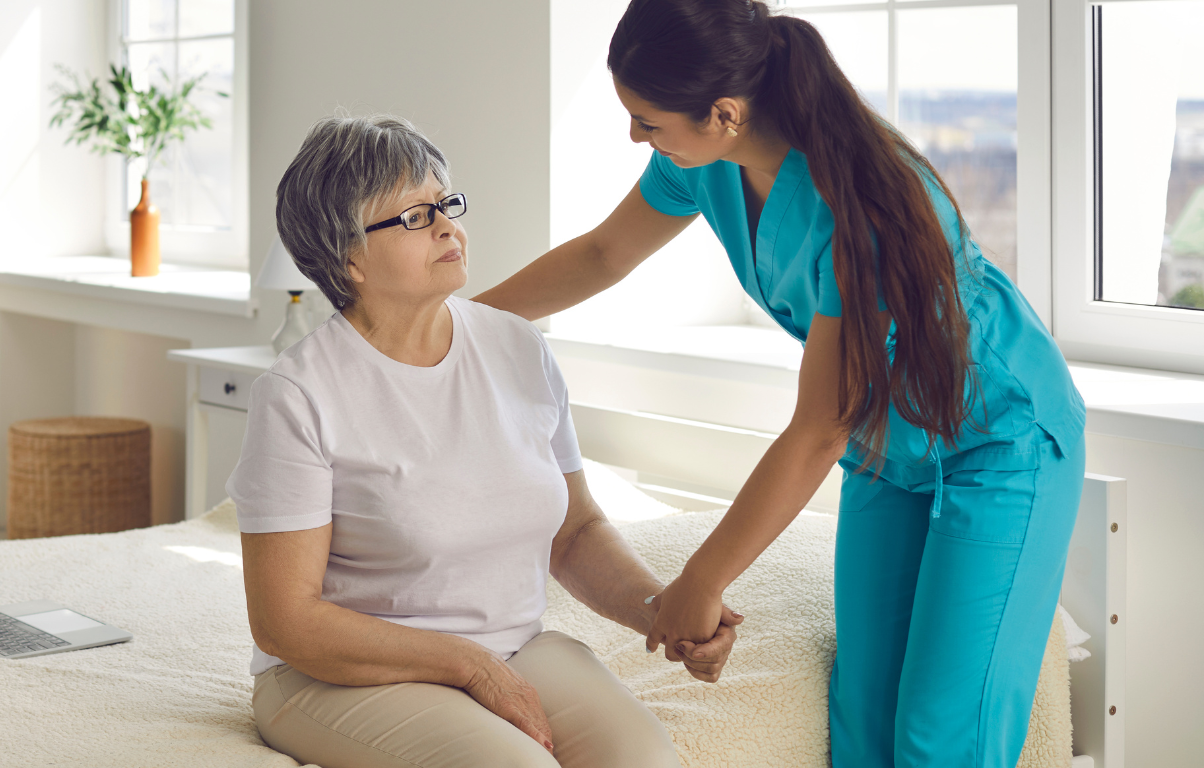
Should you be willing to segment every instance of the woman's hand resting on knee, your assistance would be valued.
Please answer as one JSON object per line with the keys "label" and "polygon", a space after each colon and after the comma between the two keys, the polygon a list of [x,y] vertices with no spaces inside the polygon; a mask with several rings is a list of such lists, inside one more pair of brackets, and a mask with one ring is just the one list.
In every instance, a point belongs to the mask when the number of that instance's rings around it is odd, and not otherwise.
{"label": "woman's hand resting on knee", "polygon": [[534,739],[552,754],[554,748],[551,729],[535,688],[498,655],[482,646],[474,661],[476,669],[463,689],[479,703],[501,718],[509,722]]}

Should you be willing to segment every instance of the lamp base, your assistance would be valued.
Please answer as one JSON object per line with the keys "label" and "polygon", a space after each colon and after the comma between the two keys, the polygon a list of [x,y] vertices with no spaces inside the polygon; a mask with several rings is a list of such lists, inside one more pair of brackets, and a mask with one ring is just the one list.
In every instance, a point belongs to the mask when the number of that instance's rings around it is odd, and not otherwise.
{"label": "lamp base", "polygon": [[286,308],[285,318],[272,337],[271,343],[273,348],[278,354],[310,333],[309,325],[300,298],[302,291],[289,291],[291,299]]}

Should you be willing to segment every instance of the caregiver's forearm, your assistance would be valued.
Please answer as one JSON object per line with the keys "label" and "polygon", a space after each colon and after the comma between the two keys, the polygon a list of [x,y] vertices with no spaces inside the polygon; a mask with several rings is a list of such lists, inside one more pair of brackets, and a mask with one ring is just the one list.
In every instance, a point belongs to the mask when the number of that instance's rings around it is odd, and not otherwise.
{"label": "caregiver's forearm", "polygon": [[476,296],[473,300],[513,313],[532,321],[569,308],[612,286],[627,274],[609,264],[601,248],[597,246],[591,232],[563,244],[545,254],[500,284]]}
{"label": "caregiver's forearm", "polygon": [[583,527],[551,573],[572,596],[600,615],[642,634],[650,630],[656,612],[643,601],[648,597],[659,594],[665,585],[649,568],[614,526],[603,518]]}
{"label": "caregiver's forearm", "polygon": [[780,435],[765,453],[720,523],[686,564],[681,579],[717,597],[780,535],[810,500],[844,450],[844,442],[814,431],[792,426]]}
{"label": "caregiver's forearm", "polygon": [[288,607],[287,613],[277,608],[274,625],[269,629],[260,624],[254,633],[257,644],[264,652],[282,659],[305,674],[328,683],[352,686],[374,685],[404,682],[426,682],[458,687],[466,686],[479,665],[479,656],[489,653],[477,643],[452,635],[402,626],[321,600],[311,600]]}

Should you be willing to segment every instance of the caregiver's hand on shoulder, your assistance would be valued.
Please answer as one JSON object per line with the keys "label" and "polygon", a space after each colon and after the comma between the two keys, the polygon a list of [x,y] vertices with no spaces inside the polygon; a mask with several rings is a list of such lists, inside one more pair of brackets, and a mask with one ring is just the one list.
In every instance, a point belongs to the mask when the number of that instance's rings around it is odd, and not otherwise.
{"label": "caregiver's hand on shoulder", "polygon": [[553,752],[552,732],[537,692],[522,676],[497,655],[483,647],[473,661],[475,670],[463,689],[479,703],[503,719],[511,723],[543,746],[549,753]]}
{"label": "caregiver's hand on shoulder", "polygon": [[709,595],[685,582],[679,577],[652,601],[652,606],[656,611],[656,617],[647,638],[646,648],[651,654],[663,643],[667,660],[683,662],[694,677],[707,682],[716,682],[736,640],[734,627],[743,621],[743,617],[722,604],[719,595]]}

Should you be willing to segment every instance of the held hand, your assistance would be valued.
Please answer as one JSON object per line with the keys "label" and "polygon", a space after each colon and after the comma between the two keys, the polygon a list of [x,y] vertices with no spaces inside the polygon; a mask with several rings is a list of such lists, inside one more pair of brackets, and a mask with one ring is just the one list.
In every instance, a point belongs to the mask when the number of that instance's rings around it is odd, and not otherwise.
{"label": "held hand", "polygon": [[[677,646],[678,655],[682,656],[684,665],[693,677],[704,682],[717,683],[737,637],[734,627],[726,623],[726,618],[721,623],[714,637],[705,644],[697,645],[689,641],[683,640]],[[730,611],[724,606],[725,616]],[[740,616],[737,621],[742,621],[744,617]]]}
{"label": "held hand", "polygon": [[678,577],[651,603],[657,614],[647,638],[646,647],[651,654],[661,645],[665,645],[665,657],[671,661],[685,661],[685,657],[679,653],[677,646],[685,642],[696,644],[707,644],[717,635],[724,612],[719,594],[709,594]]}
{"label": "held hand", "polygon": [[482,653],[475,672],[463,689],[478,702],[495,714],[511,723],[543,746],[550,754],[554,751],[550,726],[535,689],[517,672],[498,656],[485,648]]}

